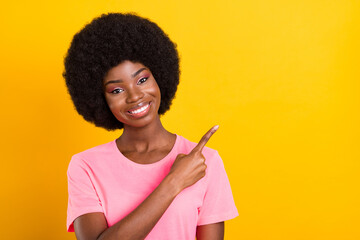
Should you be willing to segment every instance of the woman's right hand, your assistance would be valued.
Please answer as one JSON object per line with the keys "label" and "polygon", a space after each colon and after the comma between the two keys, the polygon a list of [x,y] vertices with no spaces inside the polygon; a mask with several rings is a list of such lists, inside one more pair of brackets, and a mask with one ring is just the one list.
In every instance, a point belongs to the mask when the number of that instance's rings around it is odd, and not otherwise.
{"label": "woman's right hand", "polygon": [[144,239],[153,228],[177,195],[185,188],[192,185],[205,176],[205,172],[206,168],[205,159],[201,152],[205,145],[218,128],[218,126],[213,126],[202,138],[192,151],[188,154],[179,154],[173,164],[171,168],[170,172],[154,191],[134,210],[125,217],[112,226],[108,228],[105,216],[102,212],[89,213],[79,216],[74,222],[74,226],[77,239],[95,239],[99,240],[112,239]]}
{"label": "woman's right hand", "polygon": [[198,181],[205,176],[205,172],[206,168],[205,160],[206,160],[202,153],[204,147],[211,137],[216,131],[220,126],[216,125],[209,130],[201,139],[198,143],[189,154],[179,154],[176,158],[172,166],[168,176],[170,176],[174,179],[174,183],[178,188],[179,192],[188,187],[194,184]]}

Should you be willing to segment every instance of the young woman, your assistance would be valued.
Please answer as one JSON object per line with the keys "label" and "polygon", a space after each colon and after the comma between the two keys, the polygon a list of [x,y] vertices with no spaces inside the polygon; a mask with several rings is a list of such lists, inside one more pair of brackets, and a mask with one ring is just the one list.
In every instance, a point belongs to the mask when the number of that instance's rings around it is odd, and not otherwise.
{"label": "young woman", "polygon": [[176,46],[156,24],[133,14],[111,13],[95,19],[74,36],[66,57],[64,75],[68,89],[77,111],[84,119],[108,130],[123,129],[122,135],[117,139],[74,155],[68,167],[68,185],[69,195],[67,225],[68,231],[74,231],[78,239],[167,239],[208,239],[224,239],[224,221],[233,218],[238,215],[233,199],[229,182],[221,158],[215,150],[204,146],[218,126],[211,128],[197,144],[193,143],[178,135],[168,132],[161,123],[160,116],[168,110],[175,95],[179,79],[179,60]]}

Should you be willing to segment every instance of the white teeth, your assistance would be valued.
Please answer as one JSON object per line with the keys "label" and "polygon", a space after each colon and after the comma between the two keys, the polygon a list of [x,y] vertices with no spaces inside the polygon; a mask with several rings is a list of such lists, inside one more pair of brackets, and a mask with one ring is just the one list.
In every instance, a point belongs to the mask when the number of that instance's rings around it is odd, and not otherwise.
{"label": "white teeth", "polygon": [[148,108],[149,106],[149,104],[148,104],[145,106],[140,108],[140,109],[132,111],[130,111],[130,113],[135,114],[142,112]]}

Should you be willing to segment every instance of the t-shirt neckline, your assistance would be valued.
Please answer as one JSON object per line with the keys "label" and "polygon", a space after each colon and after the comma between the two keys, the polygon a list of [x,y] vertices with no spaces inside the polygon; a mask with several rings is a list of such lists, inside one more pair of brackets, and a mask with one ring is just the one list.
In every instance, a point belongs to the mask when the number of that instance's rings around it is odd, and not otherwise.
{"label": "t-shirt neckline", "polygon": [[116,139],[112,141],[114,147],[121,160],[126,163],[137,167],[142,167],[144,168],[157,166],[162,164],[168,161],[174,153],[178,147],[179,142],[180,140],[180,136],[176,134],[176,139],[174,144],[172,148],[168,154],[166,156],[159,160],[153,163],[145,164],[137,163],[128,158],[122,154],[122,153],[118,148],[116,143]]}

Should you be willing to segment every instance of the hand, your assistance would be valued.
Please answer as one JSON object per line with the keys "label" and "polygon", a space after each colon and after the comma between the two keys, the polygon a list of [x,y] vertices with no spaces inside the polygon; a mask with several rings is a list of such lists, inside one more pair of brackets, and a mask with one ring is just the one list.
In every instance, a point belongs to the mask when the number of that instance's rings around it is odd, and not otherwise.
{"label": "hand", "polygon": [[192,150],[189,154],[179,154],[176,158],[171,168],[169,175],[174,177],[176,183],[179,188],[179,191],[181,191],[185,188],[190,186],[194,184],[198,181],[205,176],[206,165],[205,162],[205,158],[202,153],[203,148],[209,140],[212,135],[216,132],[219,127],[220,126],[216,125],[209,130],[201,139],[199,142]]}

